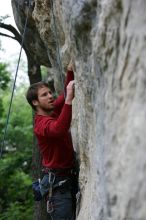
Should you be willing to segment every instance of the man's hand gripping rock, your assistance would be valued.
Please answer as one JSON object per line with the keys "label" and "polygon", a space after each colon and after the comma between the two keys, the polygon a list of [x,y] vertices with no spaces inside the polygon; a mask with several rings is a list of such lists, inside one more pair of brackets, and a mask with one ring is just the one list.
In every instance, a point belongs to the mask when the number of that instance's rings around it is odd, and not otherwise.
{"label": "man's hand gripping rock", "polygon": [[71,105],[72,103],[72,101],[74,97],[74,88],[75,82],[73,79],[72,82],[71,80],[67,86],[67,91],[66,89],[67,93],[65,100],[65,104]]}

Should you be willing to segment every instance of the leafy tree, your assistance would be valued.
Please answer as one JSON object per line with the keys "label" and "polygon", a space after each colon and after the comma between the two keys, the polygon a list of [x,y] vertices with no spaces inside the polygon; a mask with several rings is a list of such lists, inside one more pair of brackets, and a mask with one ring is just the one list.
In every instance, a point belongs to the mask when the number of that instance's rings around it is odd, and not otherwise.
{"label": "leafy tree", "polygon": [[7,65],[3,63],[0,63],[0,118],[2,115],[3,110],[2,99],[3,91],[5,91],[8,87],[8,85],[10,81],[10,75],[8,71],[7,70]]}
{"label": "leafy tree", "polygon": [[[0,203],[0,220],[32,220],[33,210],[33,202],[31,186],[32,181],[30,174],[31,166],[32,144],[32,112],[25,99],[25,95],[24,88],[19,88],[15,94],[12,107],[6,138],[4,151],[2,160],[0,160],[0,196],[1,194]],[[8,88],[4,95],[2,98],[4,111],[1,119],[0,117],[0,123],[4,129],[6,119],[7,111],[9,104],[9,100],[10,92]],[[2,138],[2,133],[0,135]]]}
{"label": "leafy tree", "polygon": [[[15,93],[12,105],[11,113],[9,122],[7,134],[7,147],[14,150],[15,148],[18,150],[32,148],[32,112],[26,101],[25,97],[25,93],[24,89],[20,89],[20,88],[16,90]],[[10,98],[10,94],[8,93],[6,94],[5,92],[5,96],[3,98],[3,104],[6,110],[3,115],[4,117],[2,118],[6,118],[6,116],[9,104]],[[27,144],[27,148],[26,147],[26,142]],[[17,136],[17,140],[16,138]]]}
{"label": "leafy tree", "polygon": [[8,88],[8,84],[10,81],[10,74],[7,70],[7,64],[1,63],[0,64],[0,89],[5,90]]}

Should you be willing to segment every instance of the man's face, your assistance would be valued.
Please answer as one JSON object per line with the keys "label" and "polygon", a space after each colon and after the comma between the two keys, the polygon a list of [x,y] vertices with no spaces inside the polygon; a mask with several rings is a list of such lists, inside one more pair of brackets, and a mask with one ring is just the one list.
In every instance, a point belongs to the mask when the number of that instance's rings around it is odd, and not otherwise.
{"label": "man's face", "polygon": [[36,100],[32,103],[36,106],[37,110],[41,109],[45,111],[50,111],[54,109],[54,99],[52,93],[50,89],[44,86],[44,87],[38,89],[38,100]]}

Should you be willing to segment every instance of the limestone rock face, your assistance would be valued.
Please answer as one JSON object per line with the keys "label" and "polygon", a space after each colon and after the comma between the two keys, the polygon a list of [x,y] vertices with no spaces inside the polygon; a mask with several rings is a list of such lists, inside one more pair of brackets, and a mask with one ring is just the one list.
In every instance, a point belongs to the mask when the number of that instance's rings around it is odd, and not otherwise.
{"label": "limestone rock face", "polygon": [[[53,67],[57,70],[57,58],[56,54],[57,50],[56,43],[58,39],[59,49],[63,71],[71,56],[75,59],[76,68],[75,75],[76,84],[75,88],[76,96],[73,106],[73,119],[72,130],[74,145],[78,153],[80,164],[80,174],[79,179],[81,192],[81,196],[77,220],[146,220],[146,131],[145,127],[146,121],[146,12],[146,0],[140,0],[53,0],[53,12],[50,0],[35,0],[35,4],[32,16],[41,39],[45,46],[50,61]],[[53,14],[54,14],[56,24],[57,40],[55,34]]]}

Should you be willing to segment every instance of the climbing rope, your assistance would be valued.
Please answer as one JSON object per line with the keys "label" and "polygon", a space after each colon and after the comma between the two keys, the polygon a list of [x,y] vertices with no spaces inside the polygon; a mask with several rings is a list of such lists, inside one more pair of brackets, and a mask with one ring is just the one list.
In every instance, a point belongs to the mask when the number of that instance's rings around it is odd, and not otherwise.
{"label": "climbing rope", "polygon": [[0,152],[0,159],[2,158],[3,148],[4,150],[6,136],[8,127],[9,120],[11,111],[12,104],[14,93],[16,82],[17,77],[19,68],[20,61],[23,47],[25,37],[26,29],[28,21],[28,17],[31,4],[30,5],[30,0],[28,0],[29,4],[28,5],[28,9],[26,18],[25,22],[24,29],[22,37],[21,47],[20,49],[18,61],[16,69],[14,81],[12,89],[12,93],[11,94],[9,107],[6,120],[6,124],[5,125],[3,138],[1,147]]}
{"label": "climbing rope", "polygon": [[[57,32],[57,28],[55,16],[54,11],[55,0],[54,2],[54,6],[53,4],[53,0],[50,0],[51,6],[52,15],[53,21],[54,31],[56,42],[56,53],[57,61],[59,69],[61,79],[62,87],[64,88],[63,72],[63,70],[62,66],[60,53],[59,46],[59,40]],[[63,89],[64,93],[64,99],[66,96],[65,89],[64,91]]]}

